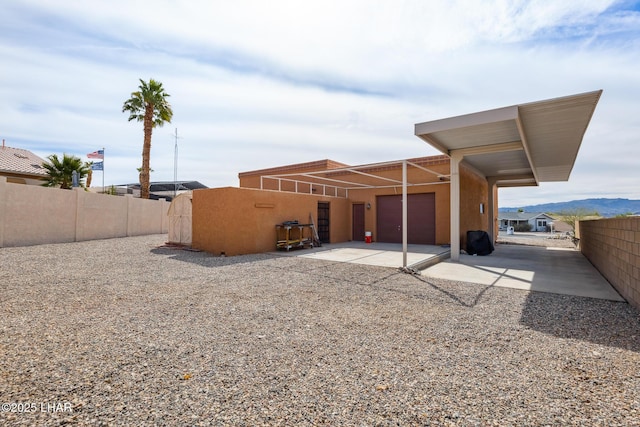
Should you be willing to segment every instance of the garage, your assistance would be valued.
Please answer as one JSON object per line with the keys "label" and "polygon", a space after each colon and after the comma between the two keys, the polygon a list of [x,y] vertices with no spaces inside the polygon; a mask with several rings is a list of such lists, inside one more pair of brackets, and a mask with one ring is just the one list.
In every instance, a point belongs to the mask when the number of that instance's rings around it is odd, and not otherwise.
{"label": "garage", "polygon": [[[435,193],[407,194],[407,234],[409,244],[416,244],[435,245],[435,231],[436,227],[435,214]],[[377,197],[377,234],[376,241],[387,243],[402,243],[402,195],[386,195]]]}

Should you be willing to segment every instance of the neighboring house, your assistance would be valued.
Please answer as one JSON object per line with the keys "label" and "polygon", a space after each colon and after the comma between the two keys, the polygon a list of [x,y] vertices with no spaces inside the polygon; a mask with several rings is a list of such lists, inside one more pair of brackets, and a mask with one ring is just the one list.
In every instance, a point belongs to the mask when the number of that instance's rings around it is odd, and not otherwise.
{"label": "neighboring house", "polygon": [[513,212],[500,212],[498,216],[499,220],[499,230],[506,230],[510,225],[516,228],[521,224],[528,223],[530,226],[530,230],[536,232],[543,232],[551,230],[551,223],[555,222],[554,218],[544,213]]}
{"label": "neighboring house", "polygon": [[[170,201],[177,195],[192,191],[196,189],[204,189],[209,188],[197,181],[169,181],[165,182],[150,182],[150,199],[158,199],[163,198]],[[117,196],[118,195],[131,194],[136,197],[140,196],[140,183],[130,183],[132,184],[127,184],[115,186]]]}
{"label": "neighboring house", "polygon": [[42,185],[47,176],[46,170],[41,166],[45,160],[25,149],[14,148],[6,146],[3,139],[2,147],[0,149],[0,176],[7,176],[7,182],[11,183],[31,185]]}

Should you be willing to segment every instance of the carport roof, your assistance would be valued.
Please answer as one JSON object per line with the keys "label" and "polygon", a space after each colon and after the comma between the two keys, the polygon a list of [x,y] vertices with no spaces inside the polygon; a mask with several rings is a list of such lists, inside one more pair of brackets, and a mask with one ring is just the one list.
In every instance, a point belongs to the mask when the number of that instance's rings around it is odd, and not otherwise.
{"label": "carport roof", "polygon": [[414,129],[416,135],[446,155],[457,157],[487,178],[493,177],[498,187],[537,185],[541,182],[562,181],[568,180],[584,135],[602,92],[598,90],[591,92],[501,108],[417,124]]}

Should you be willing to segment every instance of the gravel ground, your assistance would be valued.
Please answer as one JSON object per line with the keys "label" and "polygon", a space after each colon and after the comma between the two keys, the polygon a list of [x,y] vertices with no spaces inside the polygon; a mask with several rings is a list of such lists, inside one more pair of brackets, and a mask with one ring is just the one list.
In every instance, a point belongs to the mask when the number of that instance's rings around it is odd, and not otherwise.
{"label": "gravel ground", "polygon": [[640,425],[640,317],[638,311],[624,303],[426,279],[390,269],[265,254],[227,258],[163,247],[165,234],[78,243],[0,249],[0,373],[1,425],[155,425],[286,426],[505,425]]}
{"label": "gravel ground", "polygon": [[505,231],[500,231],[497,239],[498,243],[509,244],[515,244],[550,247],[556,247],[575,248],[576,246],[572,239],[567,235],[559,233],[554,234],[538,232],[539,233],[531,232],[525,233],[517,232],[512,235],[508,235]]}

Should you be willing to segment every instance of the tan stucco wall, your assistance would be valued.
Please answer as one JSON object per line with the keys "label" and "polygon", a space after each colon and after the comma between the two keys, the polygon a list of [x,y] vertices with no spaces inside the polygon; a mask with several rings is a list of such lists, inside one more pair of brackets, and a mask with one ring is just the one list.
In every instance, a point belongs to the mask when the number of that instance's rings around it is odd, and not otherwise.
{"label": "tan stucco wall", "polygon": [[68,190],[8,183],[5,177],[0,177],[0,247],[24,246],[49,243],[64,243],[68,242],[168,232],[168,219],[167,214],[169,203],[165,201],[147,200],[90,193],[82,189]]}
{"label": "tan stucco wall", "polygon": [[[471,231],[480,230],[487,231],[489,222],[488,211],[489,213],[488,197],[489,186],[487,180],[479,176],[461,164],[460,167],[460,184],[461,188],[460,205],[460,236],[462,249],[466,249],[466,237],[467,231]],[[484,213],[480,214],[480,206],[481,202],[484,206]]]}
{"label": "tan stucco wall", "polygon": [[[450,225],[450,213],[449,182],[444,182],[431,185],[415,186],[407,187],[407,194],[435,193],[435,206],[436,210],[435,214],[436,230],[435,243],[439,245],[449,243],[450,237],[449,229]],[[371,204],[371,209],[365,209],[365,230],[372,232],[373,241],[377,240],[376,234],[377,224],[377,215],[376,196],[385,195],[402,194],[402,187],[395,188],[358,190],[350,190],[349,193],[350,206],[358,203]],[[349,236],[352,235],[351,225],[352,227],[351,207],[349,207],[349,216],[344,219],[349,224]]]}
{"label": "tan stucco wall", "polygon": [[[450,194],[448,181],[442,181],[435,175],[413,167],[409,166],[407,170],[408,182],[428,182],[432,185],[408,186],[407,194],[428,193],[435,193],[436,211],[436,244],[445,244],[450,242]],[[348,194],[349,203],[347,215],[339,220],[347,226],[347,240],[351,238],[352,232],[352,205],[358,203],[371,204],[371,209],[365,209],[365,229],[373,234],[373,241],[376,241],[376,196],[383,195],[402,194],[401,186],[389,188],[365,189],[349,189]],[[450,171],[448,158],[444,156],[435,156],[427,158],[414,159],[436,173],[443,175],[448,175]],[[239,173],[240,187],[251,188],[259,188],[261,171]],[[318,168],[315,161],[311,169],[309,164],[289,165],[269,170],[270,173],[276,173],[281,170],[285,173],[306,172],[313,170],[327,170],[327,168]],[[284,181],[280,183],[271,179],[265,179],[262,188],[292,192],[296,191],[295,184],[291,182]],[[383,166],[375,169],[375,175],[395,179],[399,179],[399,172],[403,167],[399,164],[392,166]],[[384,182],[378,179],[344,172],[348,179],[370,184],[380,184]],[[325,191],[331,195],[335,194],[332,188],[324,189],[317,185],[312,189],[306,184],[298,183],[297,191],[311,193],[313,189],[317,192]],[[345,166],[334,162],[329,165],[335,168]],[[311,177],[303,178],[311,183],[315,180]],[[341,175],[333,175],[332,178],[341,179]],[[347,195],[344,191],[338,190],[341,196]]]}
{"label": "tan stucco wall", "polygon": [[192,247],[218,255],[222,253],[228,256],[272,251],[276,249],[276,224],[291,220],[297,220],[302,224],[309,223],[309,216],[311,213],[317,225],[317,206],[319,201],[330,202],[330,242],[340,242],[348,240],[349,224],[344,221],[345,216],[349,215],[349,202],[345,199],[324,197],[312,195],[229,187],[221,188],[194,190],[193,195],[192,218],[193,235]]}
{"label": "tan stucco wall", "polygon": [[[297,220],[303,223],[308,223],[311,212],[317,225],[317,201],[330,201],[330,239],[332,243],[348,241],[352,235],[352,206],[359,203],[372,205],[370,209],[365,209],[365,231],[371,231],[376,242],[376,196],[402,194],[402,186],[367,189],[349,189],[347,198],[295,193],[293,187],[282,188],[281,192],[248,188],[244,186],[259,186],[259,173],[240,173],[241,188],[228,187],[193,191],[193,247],[216,254],[233,255],[274,251],[276,236],[275,225],[288,220]],[[442,156],[435,156],[427,166],[434,174],[410,167],[407,171],[409,182],[423,182],[428,184],[408,187],[407,194],[434,193],[436,209],[436,244],[450,244],[450,184],[447,180],[441,181],[436,174],[449,175],[449,160]],[[464,248],[467,230],[488,230],[488,185],[486,180],[462,166],[460,171],[461,181],[461,240]],[[391,167],[383,167],[375,171],[376,175],[397,179],[401,164]],[[363,182],[381,183],[370,177],[355,176]],[[295,171],[294,164],[281,168],[288,173]],[[310,191],[300,184],[297,191]],[[485,205],[485,213],[480,213],[480,203]],[[350,179],[354,179],[354,174],[350,174]],[[331,176],[337,180],[341,176]]]}
{"label": "tan stucco wall", "polygon": [[629,303],[640,309],[640,218],[636,217],[580,221],[577,228],[581,251],[589,260]]}

